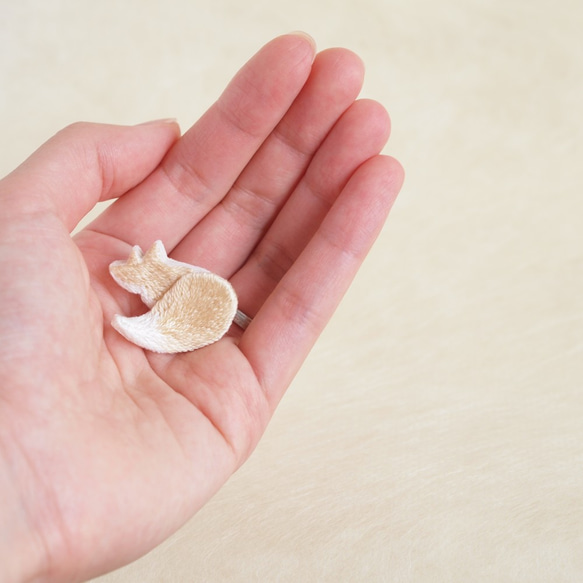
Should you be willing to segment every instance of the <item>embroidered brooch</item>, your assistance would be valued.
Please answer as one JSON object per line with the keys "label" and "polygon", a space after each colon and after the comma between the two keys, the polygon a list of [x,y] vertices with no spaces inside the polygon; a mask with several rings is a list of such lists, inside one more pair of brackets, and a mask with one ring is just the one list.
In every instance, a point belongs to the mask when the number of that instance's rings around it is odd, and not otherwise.
{"label": "embroidered brooch", "polygon": [[112,326],[128,340],[143,348],[159,353],[174,353],[191,351],[213,343],[223,337],[233,322],[244,329],[251,320],[237,309],[237,296],[231,284],[221,277],[202,268],[183,263],[169,258],[161,241],[156,241],[144,255],[139,246],[134,246],[127,260],[114,261],[109,267],[112,277],[123,288],[132,293],[139,294],[142,300],[151,310],[138,317],[113,316]]}

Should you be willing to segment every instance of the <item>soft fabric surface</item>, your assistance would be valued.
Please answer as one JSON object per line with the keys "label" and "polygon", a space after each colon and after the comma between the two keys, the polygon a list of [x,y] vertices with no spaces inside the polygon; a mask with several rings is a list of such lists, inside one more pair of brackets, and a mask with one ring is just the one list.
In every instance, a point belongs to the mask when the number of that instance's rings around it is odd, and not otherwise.
{"label": "soft fabric surface", "polygon": [[393,136],[386,151],[400,159],[407,171],[407,181],[386,228],[345,301],[286,396],[257,451],[216,497],[175,536],[138,562],[99,579],[99,583],[296,581],[571,582],[583,580],[583,44],[583,3],[573,0],[461,0],[259,1],[217,0],[213,2],[26,0],[0,6],[0,111],[2,122],[0,172],[7,173],[56,130],[78,119],[128,124],[175,115],[185,129],[212,103],[236,69],[261,45],[275,35],[299,28],[312,33],[321,48],[340,44],[358,52],[368,65],[364,95],[383,101],[393,118]]}

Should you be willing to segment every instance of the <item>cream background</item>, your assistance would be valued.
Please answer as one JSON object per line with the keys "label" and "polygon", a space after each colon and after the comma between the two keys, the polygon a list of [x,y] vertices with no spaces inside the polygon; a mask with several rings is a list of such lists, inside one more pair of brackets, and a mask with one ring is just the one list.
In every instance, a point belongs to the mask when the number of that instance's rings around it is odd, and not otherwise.
{"label": "cream background", "polygon": [[60,127],[78,119],[128,124],[175,115],[186,129],[212,102],[237,68],[262,44],[277,34],[301,28],[313,34],[321,48],[338,45],[352,48],[366,60],[368,75],[363,95],[383,101],[393,118],[393,136],[386,151],[401,159],[407,171],[406,184],[384,232],[350,292],[281,405],[257,451],[219,494],[175,536],[138,562],[100,579],[99,583],[306,581],[467,582],[573,582],[583,580],[583,196],[583,4],[577,0],[357,0],[162,1],[0,0],[0,171],[4,175]]}

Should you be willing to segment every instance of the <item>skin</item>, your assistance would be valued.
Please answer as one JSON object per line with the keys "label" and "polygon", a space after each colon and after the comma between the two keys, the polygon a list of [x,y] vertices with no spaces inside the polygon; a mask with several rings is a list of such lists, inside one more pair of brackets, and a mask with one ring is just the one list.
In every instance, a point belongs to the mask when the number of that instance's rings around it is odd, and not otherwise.
{"label": "skin", "polygon": [[[387,112],[376,101],[356,100],[364,78],[361,60],[345,49],[331,49],[317,54],[310,38],[296,34],[277,38],[261,49],[240,71],[208,112],[182,137],[175,122],[161,121],[130,127],[77,123],[59,132],[0,184],[0,579],[8,581],[81,581],[125,564],[152,549],[189,519],[252,453],[282,395],[337,306],[381,228],[403,181],[403,170],[394,159],[379,154],[390,134]],[[108,324],[115,313],[134,315],[145,310],[139,299],[118,287],[107,272],[110,261],[126,258],[133,244],[147,249],[156,238],[164,241],[170,257],[207,268],[229,279],[238,293],[241,309],[255,319],[244,333],[236,327],[221,341],[192,353],[176,355],[152,354],[129,343]],[[71,239],[70,231],[98,201],[119,198],[87,228]]]}

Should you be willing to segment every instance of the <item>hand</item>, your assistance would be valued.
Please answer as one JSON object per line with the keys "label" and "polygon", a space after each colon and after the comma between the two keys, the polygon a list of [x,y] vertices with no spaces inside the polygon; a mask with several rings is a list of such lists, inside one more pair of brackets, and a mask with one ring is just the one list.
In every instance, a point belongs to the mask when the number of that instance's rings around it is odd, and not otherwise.
{"label": "hand", "polygon": [[[0,565],[1,580],[82,580],[129,562],[154,547],[192,516],[252,452],[282,395],[333,312],[381,228],[403,179],[399,163],[379,154],[389,135],[389,120],[383,108],[374,101],[354,101],[362,85],[362,63],[349,51],[334,48],[314,56],[313,44],[302,35],[288,35],[273,40],[244,66],[210,110],[181,138],[174,122],[157,122],[131,127],[76,124],[60,132],[0,183]],[[194,352],[175,355],[152,354],[132,345],[109,326],[114,313],[134,315],[144,310],[139,298],[118,287],[107,272],[110,261],[126,258],[133,244],[146,248],[160,238],[173,258],[204,267],[230,279],[238,294],[241,310],[255,318],[244,333],[235,327],[219,342]],[[74,239],[69,236],[78,221],[100,200],[119,199]]]}

